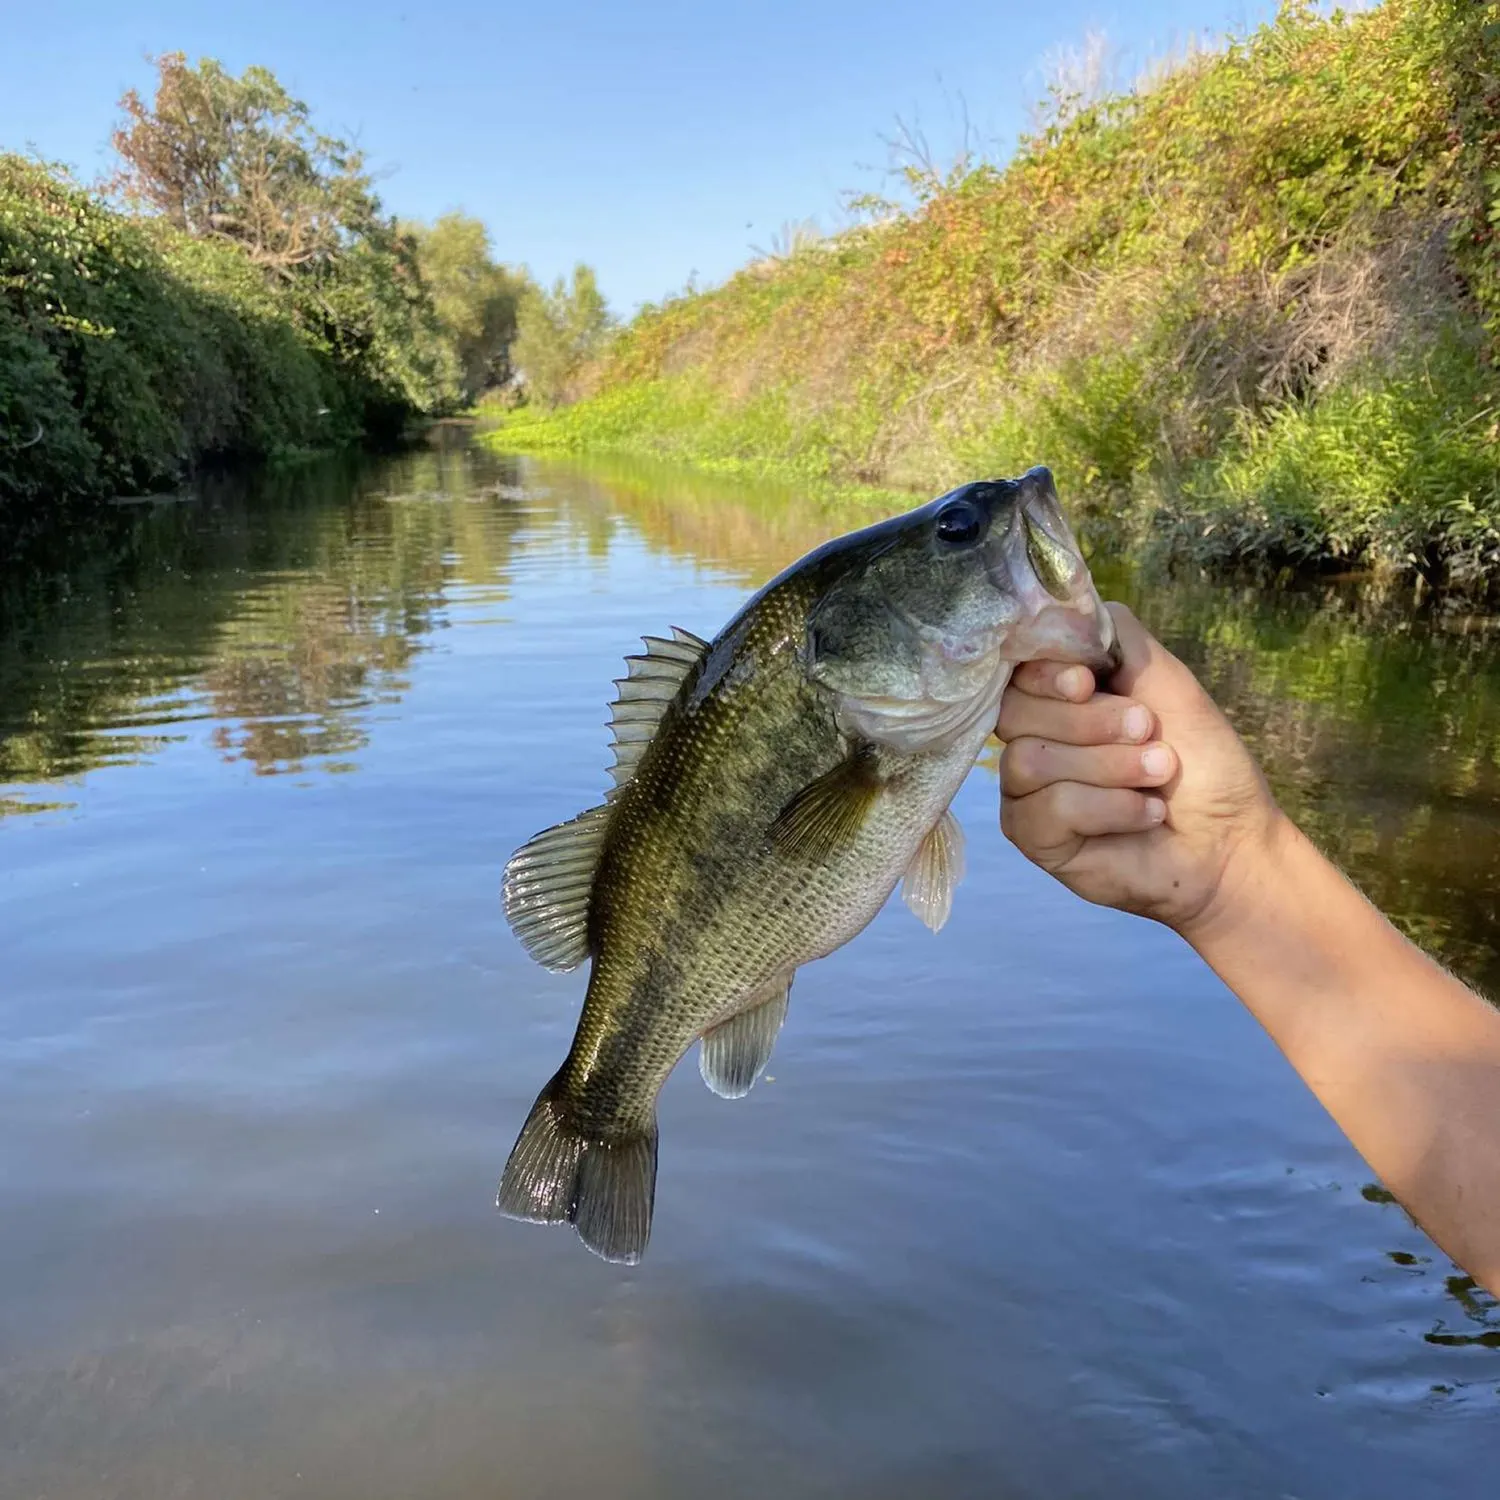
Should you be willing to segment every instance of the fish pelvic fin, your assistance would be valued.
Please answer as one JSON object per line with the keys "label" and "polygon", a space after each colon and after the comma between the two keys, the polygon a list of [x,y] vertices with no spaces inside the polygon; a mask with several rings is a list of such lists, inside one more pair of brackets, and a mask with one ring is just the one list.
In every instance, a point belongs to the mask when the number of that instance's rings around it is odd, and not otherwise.
{"label": "fish pelvic fin", "polygon": [[939,932],[950,916],[954,893],[965,872],[964,839],[961,827],[950,810],[945,812],[918,848],[904,876],[902,894],[907,906],[933,932]]}
{"label": "fish pelvic fin", "polygon": [[703,1033],[699,1061],[700,1074],[710,1090],[723,1098],[740,1098],[747,1094],[767,1067],[778,1035],[786,1017],[791,980],[789,976],[750,1005]]}
{"label": "fish pelvic fin", "polygon": [[496,1201],[497,1208],[508,1217],[531,1222],[550,1223],[571,1222],[587,1248],[608,1261],[631,1264],[640,1261],[649,1240],[655,1189],[658,1135],[654,1116],[646,1129],[605,1139],[580,1130],[567,1107],[561,1072],[540,1092],[506,1164]]}

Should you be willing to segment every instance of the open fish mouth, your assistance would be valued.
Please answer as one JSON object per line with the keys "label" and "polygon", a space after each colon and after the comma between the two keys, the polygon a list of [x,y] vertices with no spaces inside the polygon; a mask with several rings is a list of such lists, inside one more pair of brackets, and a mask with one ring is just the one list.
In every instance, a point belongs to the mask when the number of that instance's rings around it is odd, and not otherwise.
{"label": "open fish mouth", "polygon": [[1054,659],[1080,663],[1101,674],[1113,673],[1121,661],[1112,618],[1095,588],[1081,551],[1061,511],[1052,475],[1045,467],[1032,468],[1016,482],[1010,514],[996,513],[985,545],[988,565],[997,586],[1016,597],[1021,616],[1000,647],[1005,658],[1014,661]]}

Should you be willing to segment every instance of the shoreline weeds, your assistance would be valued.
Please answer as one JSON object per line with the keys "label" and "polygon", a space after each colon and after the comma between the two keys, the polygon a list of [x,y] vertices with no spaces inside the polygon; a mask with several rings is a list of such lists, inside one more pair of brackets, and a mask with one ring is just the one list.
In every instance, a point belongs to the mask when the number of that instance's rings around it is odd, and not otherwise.
{"label": "shoreline weeds", "polygon": [[[1107,495],[1063,492],[1063,501],[1088,553],[1112,552],[1149,573],[1193,569],[1223,580],[1275,587],[1292,580],[1304,584],[1357,584],[1383,593],[1411,589],[1415,605],[1431,595],[1487,615],[1500,607],[1500,564],[1459,577],[1444,576],[1443,569],[1400,565],[1388,559],[1342,556],[1309,550],[1298,554],[1201,546],[1179,515],[1170,525],[1154,529],[1151,523],[1172,511],[1161,484],[1153,482],[1122,506]],[[587,402],[515,424],[488,414],[482,406],[471,413],[473,440],[493,453],[597,467],[614,479],[621,465],[667,480],[690,477],[755,488],[773,486],[794,490],[816,512],[849,505],[869,512],[871,519],[912,506],[976,477],[1007,477],[998,470],[976,468],[899,486],[867,483],[768,456],[698,456],[680,446],[627,437],[581,438],[577,417],[587,415]],[[1206,523],[1214,530],[1223,525],[1223,516]],[[1052,465],[1041,452],[1032,461]]]}

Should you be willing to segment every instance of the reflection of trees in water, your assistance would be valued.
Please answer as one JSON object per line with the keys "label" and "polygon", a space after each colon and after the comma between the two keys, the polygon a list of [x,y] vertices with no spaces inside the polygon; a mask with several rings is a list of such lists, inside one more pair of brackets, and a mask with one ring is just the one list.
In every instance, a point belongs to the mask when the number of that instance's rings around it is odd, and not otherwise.
{"label": "reflection of trees in water", "polygon": [[624,514],[654,550],[720,570],[756,586],[827,538],[875,521],[917,502],[919,497],[819,490],[810,494],[790,485],[748,482],[632,457],[600,455],[581,472],[575,464],[535,461],[530,470],[562,499],[571,521],[602,547],[607,544],[612,518]]}
{"label": "reflection of trees in water", "polygon": [[1127,586],[1142,613],[1198,671],[1248,739],[1288,811],[1411,937],[1497,996],[1500,989],[1500,622],[1441,611],[1352,586],[1275,590],[1177,584],[1167,588],[1136,577]]}
{"label": "reflection of trees in water", "polygon": [[255,477],[206,480],[193,503],[106,509],[53,535],[36,534],[0,578],[0,784],[54,781],[101,765],[141,759],[186,733],[186,722],[211,716],[225,721],[212,735],[215,746],[266,774],[351,755],[364,745],[370,704],[405,690],[405,669],[434,623],[445,584],[454,578],[503,596],[517,516],[495,487],[515,483],[514,466],[440,446],[372,467],[344,460]]}
{"label": "reflection of trees in water", "polygon": [[[1443,1276],[1443,1292],[1455,1302],[1464,1322],[1454,1325],[1441,1316],[1423,1337],[1427,1343],[1450,1347],[1484,1347],[1500,1349],[1500,1300],[1481,1287],[1475,1280],[1456,1268]],[[1419,1277],[1427,1277],[1434,1262],[1433,1256],[1404,1250],[1391,1250],[1385,1255],[1394,1265]],[[1415,1230],[1421,1227],[1387,1188],[1377,1183],[1366,1183],[1361,1190],[1361,1196],[1368,1202],[1396,1208]],[[1442,1264],[1450,1264],[1443,1255]]]}
{"label": "reflection of trees in water", "polygon": [[365,600],[335,583],[314,578],[276,584],[257,592],[256,605],[225,624],[201,680],[217,718],[226,721],[214,731],[213,743],[230,757],[250,761],[260,774],[302,770],[309,759],[351,755],[366,743],[361,713],[378,697],[393,698],[408,686],[402,672],[417,648],[412,637],[367,614]]}
{"label": "reflection of trees in water", "polygon": [[[217,747],[267,773],[318,764],[336,769],[364,746],[370,705],[405,690],[412,657],[438,622],[447,588],[503,598],[527,507],[516,502],[516,462],[445,443],[374,467],[341,461],[245,481],[207,483],[196,505],[122,508],[38,539],[0,575],[0,784],[46,781],[150,753],[192,718],[218,718]],[[1470,978],[1500,993],[1500,631],[1495,624],[1348,584],[1296,587],[1170,578],[1102,563],[1097,570],[1106,595],[1126,598],[1201,675],[1246,735],[1292,814],[1410,934]],[[753,587],[823,539],[897,508],[899,499],[820,497],[624,460],[598,465],[541,464],[526,471],[529,485],[548,488],[546,529],[564,528],[589,557],[605,555],[623,517],[654,550],[710,566]]]}
{"label": "reflection of trees in water", "polygon": [[1443,1319],[1424,1336],[1427,1342],[1445,1346],[1480,1346],[1500,1350],[1500,1302],[1477,1284],[1471,1276],[1460,1273],[1445,1276],[1445,1290],[1458,1306],[1467,1325],[1479,1325],[1477,1333],[1470,1327],[1451,1328]]}

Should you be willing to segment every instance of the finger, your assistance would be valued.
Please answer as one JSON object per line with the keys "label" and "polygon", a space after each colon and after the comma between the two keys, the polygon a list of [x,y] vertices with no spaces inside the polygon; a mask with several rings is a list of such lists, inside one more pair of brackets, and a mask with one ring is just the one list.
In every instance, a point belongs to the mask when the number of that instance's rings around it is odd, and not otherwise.
{"label": "finger", "polygon": [[1017,666],[1010,683],[1020,691],[1030,695],[1082,703],[1093,694],[1096,685],[1094,675],[1087,667],[1051,661],[1028,661]]}
{"label": "finger", "polygon": [[1003,741],[1030,736],[1076,745],[1128,744],[1145,742],[1155,732],[1156,720],[1151,710],[1133,700],[1106,693],[1097,693],[1085,703],[1068,702],[1007,691],[1002,700],[995,733]]}
{"label": "finger", "polygon": [[1142,747],[1119,745],[1078,747],[1029,736],[1008,742],[1000,759],[1001,792],[1010,797],[1025,797],[1055,782],[1073,782],[1104,788],[1139,788],[1159,786],[1170,780],[1178,768],[1177,757],[1170,747],[1159,742]]}
{"label": "finger", "polygon": [[1076,854],[1083,840],[1107,835],[1145,831],[1160,825],[1165,817],[1165,804],[1159,796],[1137,790],[1100,788],[1073,782],[1058,782],[1022,798],[1006,798],[1002,803],[1002,829],[1017,847],[1038,863],[1049,867]]}

